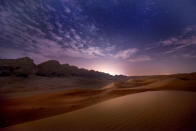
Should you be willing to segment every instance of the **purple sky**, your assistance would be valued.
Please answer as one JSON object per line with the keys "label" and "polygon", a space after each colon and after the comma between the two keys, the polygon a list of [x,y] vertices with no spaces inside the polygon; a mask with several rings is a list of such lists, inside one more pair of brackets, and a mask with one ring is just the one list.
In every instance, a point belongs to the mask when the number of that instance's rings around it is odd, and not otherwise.
{"label": "purple sky", "polygon": [[33,58],[36,63],[39,63],[51,59],[59,60],[62,63],[68,63],[83,68],[92,69],[105,72],[112,74],[139,75],[164,74],[187,72],[196,72],[196,0],[190,0],[115,0],[87,0],[83,1],[77,0],[15,0],[0,0],[0,58],[15,58],[27,56]]}

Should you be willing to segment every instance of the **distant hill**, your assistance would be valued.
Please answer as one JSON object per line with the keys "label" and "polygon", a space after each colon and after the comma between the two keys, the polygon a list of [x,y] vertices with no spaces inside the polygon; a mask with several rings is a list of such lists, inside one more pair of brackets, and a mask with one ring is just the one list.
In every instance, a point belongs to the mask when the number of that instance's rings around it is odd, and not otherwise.
{"label": "distant hill", "polygon": [[37,72],[37,66],[34,64],[33,60],[27,57],[23,57],[25,58],[13,59],[0,59],[0,76],[8,76],[12,75],[21,76],[27,76],[32,74],[36,74]]}
{"label": "distant hill", "polygon": [[13,75],[23,77],[28,77],[29,75],[33,75],[49,77],[68,77],[72,76],[79,77],[100,78],[119,79],[124,79],[128,77],[121,75],[119,75],[113,76],[109,74],[92,70],[83,69],[67,64],[60,64],[58,61],[54,60],[49,60],[38,65],[34,64],[33,60],[32,59],[28,57],[23,57],[25,58],[13,59],[0,59],[0,76],[9,76]]}

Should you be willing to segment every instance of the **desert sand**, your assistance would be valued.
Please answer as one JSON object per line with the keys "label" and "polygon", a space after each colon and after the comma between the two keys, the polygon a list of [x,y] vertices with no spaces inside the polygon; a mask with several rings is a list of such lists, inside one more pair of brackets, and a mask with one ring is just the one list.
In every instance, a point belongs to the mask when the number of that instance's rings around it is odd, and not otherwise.
{"label": "desert sand", "polygon": [[[127,81],[115,82],[109,84],[101,88],[81,88],[65,89],[74,85],[78,87],[87,85],[91,85],[97,87],[106,84],[101,80],[97,81],[93,80],[92,82],[84,80],[78,82],[78,78],[75,79],[71,78],[51,78],[35,77],[26,79],[22,78],[1,78],[3,79],[7,79],[4,83],[4,87],[0,91],[3,94],[1,100],[1,123],[1,127],[8,127],[37,120],[48,118],[58,115],[64,114],[82,109],[89,108],[88,112],[92,112],[99,116],[88,117],[88,113],[85,115],[86,111],[82,113],[84,118],[77,118],[86,124],[87,127],[80,125],[87,130],[91,130],[91,125],[97,127],[90,122],[92,121],[97,121],[97,117],[104,117],[102,121],[107,120],[101,127],[101,123],[97,128],[110,130],[114,129],[125,130],[126,128],[133,129],[138,129],[134,126],[139,126],[143,129],[148,127],[145,123],[148,123],[151,119],[155,121],[154,125],[151,121],[149,129],[155,128],[164,129],[162,123],[169,122],[165,126],[169,129],[184,129],[188,128],[188,124],[192,129],[192,119],[196,118],[193,111],[194,107],[196,92],[196,73],[190,74],[183,74],[163,76],[150,76],[131,78]],[[113,115],[116,117],[121,117],[115,121],[121,125],[115,125],[117,124],[109,121],[114,118],[111,116],[107,116],[112,118],[104,118],[108,112],[95,112],[94,108],[92,109],[88,106],[92,106],[108,100],[117,101],[111,103],[118,103],[116,107],[111,107],[110,112],[120,107],[119,113],[124,114],[124,116],[115,116],[115,114],[118,115],[117,110]],[[72,125],[78,125],[77,120],[70,117],[70,121],[73,121]],[[185,125],[185,127],[177,127],[184,124],[177,121],[180,119]],[[140,115],[134,116],[136,112],[141,110]],[[165,115],[158,117],[165,113],[171,115],[161,118]],[[129,114],[134,117],[134,120],[128,118]],[[132,101],[129,107],[123,107],[127,104],[128,106],[130,101]],[[112,124],[108,128],[103,125]],[[19,80],[13,83],[12,79],[16,79]],[[122,104],[116,102],[121,99]],[[171,118],[172,114],[179,113]],[[129,126],[123,125],[123,123],[126,124],[126,120]],[[169,125],[171,120],[174,125]],[[48,130],[47,128],[43,127],[43,130]],[[64,126],[60,127],[64,131]],[[87,117],[89,122],[85,121]],[[34,80],[36,84],[32,84]],[[125,96],[126,100],[121,96]],[[53,125],[53,128],[58,128]],[[29,128],[33,128],[30,125]],[[130,124],[136,122],[135,124]],[[75,127],[72,128],[76,130]],[[29,88],[25,88],[29,86]],[[157,120],[158,124],[156,124]],[[67,129],[69,129],[68,125]],[[113,104],[106,104],[111,105]]]}
{"label": "desert sand", "polygon": [[23,124],[21,124],[7,128],[6,131],[41,131],[45,130],[50,131],[60,130],[69,131],[69,130],[76,131],[82,130],[87,131],[98,130],[96,131],[105,130],[120,130],[118,131],[127,130],[150,130],[148,131],[155,130],[172,130],[196,130],[195,120],[196,122],[196,108],[195,104],[196,100],[196,92],[176,91],[155,91],[151,92],[138,93],[117,98],[110,100],[82,109],[65,114],[56,116],[49,118]]}

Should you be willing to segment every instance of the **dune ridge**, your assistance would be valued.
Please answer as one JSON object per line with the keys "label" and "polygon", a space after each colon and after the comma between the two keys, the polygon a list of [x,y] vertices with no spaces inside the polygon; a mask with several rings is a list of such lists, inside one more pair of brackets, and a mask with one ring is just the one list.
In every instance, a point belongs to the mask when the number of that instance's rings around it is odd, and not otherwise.
{"label": "dune ridge", "polygon": [[196,107],[194,104],[196,101],[196,92],[176,91],[156,91],[152,92],[147,92],[134,94],[112,99],[80,110],[61,115],[56,116],[49,118],[23,124],[16,125],[16,126],[9,127],[5,130],[20,131],[26,131],[24,130],[32,131],[36,130],[37,131],[46,130],[50,131],[57,130],[70,130],[74,131],[83,130],[87,131],[94,130],[114,130],[118,131],[127,130],[158,130],[162,131],[169,130],[195,130],[196,128],[195,122],[196,118],[196,113],[195,111]]}
{"label": "dune ridge", "polygon": [[[1,115],[3,119],[1,119],[1,127],[4,127],[31,121],[69,112],[76,110],[96,104],[113,98],[131,94],[145,92],[149,91],[174,90],[180,90],[192,92],[195,91],[196,80],[195,73],[185,74],[165,76],[155,76],[131,78],[128,81],[114,82],[102,88],[90,88],[90,86],[100,86],[106,84],[102,79],[95,82],[92,78],[90,83],[82,78],[79,83],[78,78],[75,79],[71,78],[46,78],[36,79],[33,81],[41,81],[42,84],[38,86],[43,88],[37,88],[36,92],[33,92],[34,87],[32,85],[27,91],[26,89],[29,84],[28,79],[19,78],[23,80],[17,82],[21,84],[28,84],[16,92],[12,89],[16,88],[9,88],[6,86],[0,90],[4,89],[3,93],[9,97],[1,99]],[[68,81],[73,87],[73,83],[77,83],[77,87],[84,86],[84,88],[74,88],[67,90],[65,90],[66,85],[70,87]],[[50,84],[53,80],[57,84]],[[31,84],[34,78],[29,80]],[[89,88],[85,88],[85,85],[89,85]],[[65,83],[60,84],[63,80]],[[17,83],[13,85],[18,85]],[[15,96],[11,98],[10,96]]]}

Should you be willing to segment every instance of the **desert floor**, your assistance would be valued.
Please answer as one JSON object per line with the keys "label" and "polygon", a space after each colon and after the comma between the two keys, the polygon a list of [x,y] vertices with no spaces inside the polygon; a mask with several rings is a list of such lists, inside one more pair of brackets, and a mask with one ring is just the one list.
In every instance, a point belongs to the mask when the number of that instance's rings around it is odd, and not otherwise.
{"label": "desert floor", "polygon": [[[0,103],[1,103],[0,114],[1,119],[0,122],[1,129],[8,127],[7,129],[13,129],[17,131],[26,130],[56,130],[58,129],[65,130],[125,130],[129,129],[136,130],[155,130],[159,129],[166,130],[187,130],[196,129],[194,123],[196,117],[195,113],[196,93],[196,74],[191,74],[189,75],[183,75],[161,76],[136,78],[121,82],[111,83],[101,88],[94,88],[92,89],[88,88],[68,89],[64,88],[66,84],[69,84],[65,87],[71,87],[69,83],[77,83],[77,86],[93,85],[97,87],[97,82],[99,86],[104,86],[107,82],[100,84],[101,81],[94,80],[93,82],[89,81],[82,81],[78,82],[78,79],[71,78],[72,82],[69,80],[65,81],[65,78],[31,78],[34,80],[24,80],[20,78],[6,78],[7,80],[3,80],[5,86],[0,91],[2,97]],[[13,79],[21,79],[15,82],[17,83],[12,83]],[[36,83],[37,88],[34,88],[33,83]],[[29,85],[30,89],[24,88]],[[65,83],[58,84],[58,82],[63,82]],[[61,88],[56,88],[60,85]],[[55,85],[52,81],[55,81]]]}
{"label": "desert floor", "polygon": [[196,98],[196,92],[176,91],[154,91],[152,92],[146,92],[133,94],[109,100],[95,105],[65,114],[59,115],[52,117],[31,122],[10,127],[5,130],[10,131],[44,131],[42,130],[52,131],[56,130],[75,131],[83,130],[87,131],[98,130],[96,131],[105,130],[120,130],[118,131],[127,130],[163,130],[163,131],[168,130],[196,130],[195,120],[196,122],[196,104],[195,106]]}

